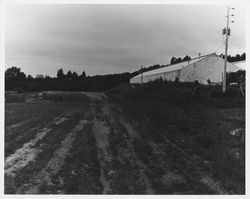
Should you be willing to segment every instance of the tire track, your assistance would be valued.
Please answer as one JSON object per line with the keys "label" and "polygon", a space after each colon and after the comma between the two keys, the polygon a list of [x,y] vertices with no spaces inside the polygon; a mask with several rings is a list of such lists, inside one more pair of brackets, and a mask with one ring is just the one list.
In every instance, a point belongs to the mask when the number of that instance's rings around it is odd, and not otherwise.
{"label": "tire track", "polygon": [[[76,138],[78,132],[84,128],[85,126],[89,121],[84,119],[83,119],[79,121],[79,122],[68,134],[64,140],[62,141],[60,146],[54,153],[52,157],[45,168],[37,175],[36,175],[34,179],[30,179],[33,183],[31,187],[25,192],[28,194],[35,194],[40,193],[40,188],[44,185],[54,186],[52,179],[59,171],[63,165],[64,163],[65,158],[69,155],[69,152],[72,147],[72,145]],[[63,184],[62,177],[60,183]],[[62,121],[64,120],[59,120]]]}
{"label": "tire track", "polygon": [[[93,133],[93,115],[90,115],[85,119],[89,121],[82,130],[78,132],[75,140],[73,143],[73,146],[69,152],[70,153],[65,160],[63,165],[58,174],[56,174],[53,180],[56,184],[60,184],[60,186],[50,187],[46,187],[44,192],[49,193],[54,193],[77,194],[101,194],[103,189],[102,185],[100,181],[100,163],[98,157],[98,149],[96,140]],[[58,180],[62,178],[61,182]]]}
{"label": "tire track", "polygon": [[109,150],[110,146],[108,136],[109,138],[110,129],[105,120],[104,121],[105,115],[104,116],[102,112],[97,111],[98,105],[96,104],[100,104],[96,100],[91,103],[94,115],[94,119],[93,132],[97,143],[98,151],[98,157],[100,164],[100,169],[101,173],[100,178],[100,182],[102,183],[103,189],[103,194],[107,194],[112,192],[111,185],[110,186],[111,180],[107,179],[106,174],[110,164],[113,158]]}
{"label": "tire track", "polygon": [[34,118],[30,119],[20,122],[13,124],[10,125],[5,127],[5,131],[10,131],[14,129],[18,128],[30,122],[38,120],[40,118],[36,117],[38,118]]}
{"label": "tire track", "polygon": [[[67,120],[69,120],[71,115],[74,113],[72,112],[65,112],[65,113],[58,116],[53,119],[52,123],[47,126],[40,129],[34,138],[28,142],[24,144],[22,148],[17,149],[14,154],[12,154],[5,159],[5,175],[15,177],[15,173],[19,170],[27,165],[32,161],[34,161],[37,156],[41,151],[41,150],[34,148],[38,141],[42,140],[46,135],[52,131],[51,127],[48,126],[53,125],[59,126],[57,125],[59,125]],[[65,119],[60,119],[63,118]]]}
{"label": "tire track", "polygon": [[[92,104],[94,119],[93,132],[95,136],[97,142],[98,152],[98,158],[101,166],[100,170],[101,170],[100,180],[103,186],[103,194],[114,193],[118,192],[117,191],[117,187],[112,187],[117,185],[121,183],[121,187],[125,183],[127,188],[123,191],[131,193],[137,192],[143,188],[143,192],[147,194],[152,194],[155,192],[152,188],[150,180],[147,177],[145,173],[146,168],[144,164],[138,157],[136,153],[134,148],[133,143],[136,139],[140,139],[131,125],[118,115],[113,112],[108,102],[105,100],[100,101],[100,98],[94,97],[96,98],[92,98]],[[115,149],[117,154],[116,158],[112,153],[111,148],[110,141],[110,132],[113,132],[119,136],[119,147]],[[130,181],[135,177],[131,176],[127,182],[123,182],[118,176],[124,176],[124,171],[126,174],[128,168],[132,169],[134,173],[137,181]],[[114,161],[118,161],[121,166],[114,166]],[[138,183],[140,185],[135,185]]]}
{"label": "tire track", "polygon": [[132,144],[136,139],[139,140],[141,140],[140,136],[139,136],[133,128],[124,118],[120,117],[119,118],[120,123],[126,130],[126,131],[129,135],[130,136],[129,139],[126,139],[127,147],[128,145],[129,149],[132,153],[133,158],[132,158],[134,161],[138,166],[140,168],[138,172],[140,178],[144,184],[146,188],[145,193],[148,194],[154,194],[154,189],[153,191],[151,183],[146,174],[145,175],[146,167],[143,162],[139,159]]}

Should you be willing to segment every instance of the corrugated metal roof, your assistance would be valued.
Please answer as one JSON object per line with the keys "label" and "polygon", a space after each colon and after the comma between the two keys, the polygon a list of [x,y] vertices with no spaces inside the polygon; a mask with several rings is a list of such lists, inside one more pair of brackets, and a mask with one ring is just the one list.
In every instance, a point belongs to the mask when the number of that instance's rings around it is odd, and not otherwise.
{"label": "corrugated metal roof", "polygon": [[231,63],[237,66],[241,69],[246,70],[246,62],[244,59],[243,61],[233,62]]}
{"label": "corrugated metal roof", "polygon": [[[192,59],[193,60],[183,62],[176,64],[171,65],[157,69],[145,72],[143,74],[144,77],[147,76],[153,75],[161,73],[164,73],[172,71],[180,70],[185,67],[198,61],[202,59],[206,56],[208,55],[206,55],[204,56],[199,57]],[[141,74],[138,75],[132,78],[137,78],[141,76]]]}

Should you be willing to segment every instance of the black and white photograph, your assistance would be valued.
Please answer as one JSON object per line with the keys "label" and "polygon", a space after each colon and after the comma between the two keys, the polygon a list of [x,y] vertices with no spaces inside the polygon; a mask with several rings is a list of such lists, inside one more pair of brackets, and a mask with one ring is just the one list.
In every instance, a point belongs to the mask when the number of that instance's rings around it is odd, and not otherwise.
{"label": "black and white photograph", "polygon": [[3,145],[2,158],[3,168],[2,172],[4,198],[10,195],[62,195],[85,195],[128,195],[176,195],[180,196],[191,195],[234,195],[247,196],[246,156],[246,95],[247,45],[248,3],[231,1],[219,4],[200,3],[168,3],[158,2],[135,3],[123,1],[103,3],[99,1],[92,3],[70,2],[26,1],[3,1],[1,5],[2,9],[1,46],[3,57],[1,64],[3,81],[3,98],[2,141]]}

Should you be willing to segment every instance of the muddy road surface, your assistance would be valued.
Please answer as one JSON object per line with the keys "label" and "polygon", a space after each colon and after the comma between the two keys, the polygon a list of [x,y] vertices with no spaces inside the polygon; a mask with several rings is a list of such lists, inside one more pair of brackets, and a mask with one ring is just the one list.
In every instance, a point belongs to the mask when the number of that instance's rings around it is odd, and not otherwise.
{"label": "muddy road surface", "polygon": [[[164,137],[158,132],[152,132],[153,138],[138,133],[123,113],[122,108],[116,104],[111,103],[104,93],[86,93],[88,100],[73,107],[67,106],[50,114],[47,120],[34,117],[7,123],[5,127],[5,194],[225,194],[229,193],[209,174],[205,172],[201,165],[190,155]],[[7,119],[13,114],[13,110],[6,113]],[[176,169],[175,164],[182,165],[181,169]],[[56,103],[50,105],[55,107]]]}

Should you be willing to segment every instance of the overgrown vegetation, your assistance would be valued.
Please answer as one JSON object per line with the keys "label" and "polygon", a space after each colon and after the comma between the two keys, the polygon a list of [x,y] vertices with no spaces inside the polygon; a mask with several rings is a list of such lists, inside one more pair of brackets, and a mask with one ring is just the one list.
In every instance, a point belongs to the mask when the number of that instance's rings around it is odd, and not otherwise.
{"label": "overgrown vegetation", "polygon": [[[120,103],[124,108],[128,117],[132,117],[131,120],[137,128],[142,134],[141,136],[147,137],[151,140],[154,133],[159,132],[192,156],[210,173],[216,178],[220,180],[225,188],[233,193],[243,194],[245,191],[245,142],[244,137],[231,136],[230,132],[238,128],[245,130],[245,100],[241,93],[239,87],[228,87],[226,94],[223,94],[219,85],[215,86],[198,85],[194,83],[177,83],[158,80],[143,85],[139,85],[132,87],[128,85],[121,85],[109,91],[110,99],[113,99],[116,103]],[[177,169],[180,165],[175,165]]]}
{"label": "overgrown vegetation", "polygon": [[63,69],[58,69],[56,77],[52,77],[40,75],[37,75],[35,78],[29,75],[27,76],[22,72],[20,68],[13,67],[6,70],[5,75],[5,90],[8,91],[26,92],[43,91],[101,91],[112,88],[120,83],[129,83],[130,75],[129,73],[113,74],[106,75],[86,76],[84,71],[80,76],[75,72],[68,71],[67,74],[64,74]]}
{"label": "overgrown vegetation", "polygon": [[10,103],[25,102],[26,99],[24,95],[22,94],[5,94],[5,102]]}
{"label": "overgrown vegetation", "polygon": [[82,94],[84,93],[74,92],[43,92],[42,94],[42,98],[46,100],[57,101],[80,101],[86,99],[86,95]]}

